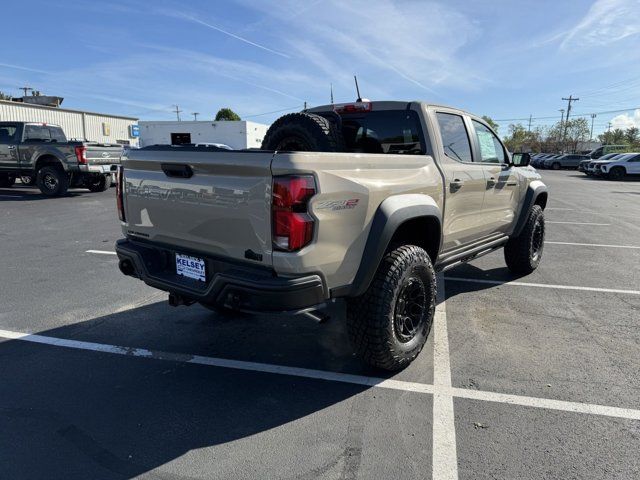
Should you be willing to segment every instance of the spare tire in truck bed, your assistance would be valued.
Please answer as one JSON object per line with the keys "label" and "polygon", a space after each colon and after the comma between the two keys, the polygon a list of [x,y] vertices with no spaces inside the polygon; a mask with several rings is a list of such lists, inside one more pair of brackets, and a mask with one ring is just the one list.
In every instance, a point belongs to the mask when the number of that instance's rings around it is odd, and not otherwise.
{"label": "spare tire in truck bed", "polygon": [[344,144],[341,133],[335,124],[323,117],[312,113],[299,112],[285,115],[276,120],[269,128],[262,142],[262,149],[267,150],[302,151],[332,152],[344,150]]}

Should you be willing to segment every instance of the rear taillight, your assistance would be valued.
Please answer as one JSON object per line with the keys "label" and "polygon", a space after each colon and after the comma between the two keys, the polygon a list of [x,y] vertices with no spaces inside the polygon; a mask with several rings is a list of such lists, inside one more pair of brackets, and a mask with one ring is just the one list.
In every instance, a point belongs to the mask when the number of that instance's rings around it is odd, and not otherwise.
{"label": "rear taillight", "polygon": [[358,113],[366,113],[372,111],[372,102],[368,101],[363,101],[350,104],[342,104],[334,106],[334,111],[339,114]]}
{"label": "rear taillight", "polygon": [[75,149],[75,154],[77,158],[78,163],[81,164],[86,164],[87,162],[86,150],[87,150],[85,146],[76,146]]}
{"label": "rear taillight", "polygon": [[314,220],[308,211],[309,200],[316,194],[316,188],[313,176],[280,176],[273,179],[272,200],[272,240],[275,248],[279,250],[290,251],[298,250],[310,243],[313,237]]}
{"label": "rear taillight", "polygon": [[124,170],[122,166],[118,166],[116,173],[116,192],[117,206],[118,214],[120,221],[124,222],[125,220],[124,204],[123,199],[124,174]]}

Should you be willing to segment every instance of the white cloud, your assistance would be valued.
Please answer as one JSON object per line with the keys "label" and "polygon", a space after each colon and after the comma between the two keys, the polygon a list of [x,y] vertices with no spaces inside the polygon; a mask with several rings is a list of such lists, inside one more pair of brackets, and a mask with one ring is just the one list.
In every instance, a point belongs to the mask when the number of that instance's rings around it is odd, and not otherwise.
{"label": "white cloud", "polygon": [[640,33],[640,0],[597,0],[591,7],[587,13],[572,29],[567,32],[561,44],[561,48],[566,48],[574,46],[597,46],[610,44]]}
{"label": "white cloud", "polygon": [[640,109],[636,109],[632,115],[626,113],[615,117],[610,121],[612,129],[617,129],[617,128],[625,130],[632,127],[640,128]]}

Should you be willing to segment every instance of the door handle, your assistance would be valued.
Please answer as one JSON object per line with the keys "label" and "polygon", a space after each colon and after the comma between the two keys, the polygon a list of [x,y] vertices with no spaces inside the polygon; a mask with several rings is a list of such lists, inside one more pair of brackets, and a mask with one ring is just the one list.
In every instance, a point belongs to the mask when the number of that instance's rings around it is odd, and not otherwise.
{"label": "door handle", "polygon": [[176,164],[162,163],[161,168],[165,175],[169,177],[182,178],[190,178],[193,176],[193,172],[192,168],[188,165],[182,164]]}
{"label": "door handle", "polygon": [[14,145],[8,145],[7,149],[8,148],[10,150],[15,150],[16,148],[16,146]]}
{"label": "door handle", "polygon": [[464,183],[465,182],[457,178],[450,182],[450,190],[452,193],[458,191],[463,185]]}
{"label": "door handle", "polygon": [[488,181],[487,179],[487,188],[490,188],[495,187],[496,184],[495,177],[490,177]]}

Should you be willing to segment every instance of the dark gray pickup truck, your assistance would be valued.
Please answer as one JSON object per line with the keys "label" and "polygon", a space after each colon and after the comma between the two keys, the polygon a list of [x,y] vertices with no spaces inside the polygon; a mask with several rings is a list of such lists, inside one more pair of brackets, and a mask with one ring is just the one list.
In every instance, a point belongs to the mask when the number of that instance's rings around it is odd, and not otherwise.
{"label": "dark gray pickup truck", "polygon": [[111,184],[111,172],[115,172],[122,156],[122,146],[74,141],[68,141],[61,127],[56,125],[40,123],[18,122],[0,122],[0,187],[11,187],[17,178],[21,178],[22,182],[29,185],[36,184],[42,193],[49,196],[64,195],[69,187],[83,187],[95,192],[105,191]]}

